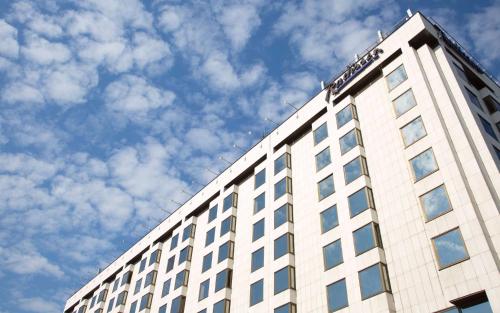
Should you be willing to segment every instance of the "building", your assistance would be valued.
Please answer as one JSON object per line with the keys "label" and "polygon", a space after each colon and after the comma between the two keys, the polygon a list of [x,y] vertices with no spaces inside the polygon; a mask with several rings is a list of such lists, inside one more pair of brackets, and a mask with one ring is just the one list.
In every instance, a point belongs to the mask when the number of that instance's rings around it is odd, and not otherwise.
{"label": "building", "polygon": [[500,312],[500,203],[499,199],[500,185],[500,87],[441,27],[420,14],[410,14],[388,34],[379,33],[379,40],[316,95],[239,159],[67,300],[65,313],[102,312],[165,312],[212,313],[269,312],[273,313],[360,312]]}

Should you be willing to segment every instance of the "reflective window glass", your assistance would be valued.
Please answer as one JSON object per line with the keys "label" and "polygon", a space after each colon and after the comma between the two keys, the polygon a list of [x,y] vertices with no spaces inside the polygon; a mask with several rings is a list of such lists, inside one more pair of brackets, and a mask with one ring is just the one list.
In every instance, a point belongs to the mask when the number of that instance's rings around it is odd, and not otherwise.
{"label": "reflective window glass", "polygon": [[360,133],[358,129],[355,128],[349,132],[339,139],[341,154],[345,154],[346,153],[358,145],[362,145],[361,133]]}
{"label": "reflective window glass", "polygon": [[276,228],[285,223],[288,221],[293,223],[292,209],[292,205],[291,205],[287,203],[282,206],[274,211],[274,228]]}
{"label": "reflective window glass", "polygon": [[359,177],[363,175],[368,175],[368,172],[365,158],[361,156],[359,156],[345,165],[344,166],[344,173],[345,183],[346,185],[357,179]]}
{"label": "reflective window glass", "polygon": [[264,287],[263,283],[263,279],[262,279],[250,285],[250,306],[252,306],[263,301],[263,287]]}
{"label": "reflective window glass", "polygon": [[331,163],[331,161],[330,148],[328,147],[322,151],[315,156],[316,164],[316,171],[319,171]]}
{"label": "reflective window glass", "polygon": [[254,241],[264,236],[265,228],[265,221],[266,220],[262,219],[260,220],[254,224],[253,225],[253,231],[252,240]]}
{"label": "reflective window glass", "polygon": [[413,172],[415,180],[417,181],[425,177],[438,170],[438,166],[433,153],[432,149],[428,149],[410,160],[410,162]]}
{"label": "reflective window glass", "polygon": [[407,79],[407,75],[403,65],[400,65],[399,67],[386,76],[386,78],[389,90],[393,89]]}
{"label": "reflective window glass", "polygon": [[316,129],[314,130],[313,135],[314,139],[314,143],[315,145],[319,143],[328,137],[328,133],[327,124],[326,122],[324,123]]}
{"label": "reflective window glass", "polygon": [[447,193],[444,185],[442,185],[420,196],[422,207],[425,214],[426,220],[429,221],[451,210],[451,205],[449,201]]}
{"label": "reflective window glass", "polygon": [[333,206],[327,209],[320,213],[321,221],[321,227],[322,233],[324,233],[332,229],[337,226],[339,225],[338,218],[337,209],[336,205],[333,205]]}
{"label": "reflective window glass", "polygon": [[260,211],[265,208],[265,193],[262,193],[254,199],[254,214]]}
{"label": "reflective window glass", "polygon": [[251,262],[251,271],[253,272],[263,267],[264,265],[264,247],[261,248],[257,250],[252,253]]}
{"label": "reflective window glass", "polygon": [[254,189],[258,188],[259,187],[265,183],[266,175],[265,176],[266,172],[265,169],[263,169],[255,175],[255,180]]}
{"label": "reflective window glass", "polygon": [[426,131],[421,117],[419,115],[419,117],[415,119],[408,124],[401,128],[401,132],[405,146],[406,147],[412,144],[422,138],[426,136]]}
{"label": "reflective window glass", "polygon": [[353,119],[357,119],[356,111],[355,107],[351,104],[350,104],[336,114],[337,128],[339,128],[346,124]]}
{"label": "reflective window glass", "polygon": [[461,261],[469,258],[460,230],[457,228],[452,230],[438,236],[432,239],[440,268],[444,268],[455,264]]}
{"label": "reflective window glass", "polygon": [[324,262],[325,270],[328,270],[342,263],[343,263],[343,259],[341,242],[340,238],[324,247],[323,248]]}
{"label": "reflective window glass", "polygon": [[328,308],[329,312],[333,312],[341,309],[348,306],[348,299],[345,279],[341,279],[343,280],[338,281],[327,286],[327,296]]}
{"label": "reflective window glass", "polygon": [[350,212],[351,217],[353,217],[364,211],[369,208],[374,208],[373,203],[371,189],[365,187],[352,194],[348,197],[348,201]]}
{"label": "reflective window glass", "polygon": [[274,240],[274,258],[275,260],[284,255],[288,253],[294,253],[294,250],[293,235],[289,233],[286,233]]}
{"label": "reflective window glass", "polygon": [[318,183],[318,197],[320,201],[329,196],[335,192],[333,177],[333,175],[332,174],[322,180]]}
{"label": "reflective window glass", "polygon": [[396,115],[396,117],[398,117],[410,110],[412,108],[416,106],[416,102],[415,98],[411,89],[409,89],[393,101],[393,104]]}

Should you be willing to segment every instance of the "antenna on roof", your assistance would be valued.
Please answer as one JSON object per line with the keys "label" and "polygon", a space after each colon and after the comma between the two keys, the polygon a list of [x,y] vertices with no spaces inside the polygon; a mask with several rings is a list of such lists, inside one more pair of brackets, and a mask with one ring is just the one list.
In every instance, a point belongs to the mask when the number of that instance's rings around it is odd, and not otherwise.
{"label": "antenna on roof", "polygon": [[263,120],[271,122],[277,125],[278,127],[279,125],[279,124],[268,117],[267,117]]}
{"label": "antenna on roof", "polygon": [[215,175],[219,175],[220,174],[212,170],[207,167],[204,168],[204,169]]}
{"label": "antenna on roof", "polygon": [[219,156],[218,159],[224,161],[230,165],[233,164],[228,160],[223,157],[224,156]]}
{"label": "antenna on roof", "polygon": [[241,147],[235,143],[235,144],[232,145],[233,147],[243,152],[245,152],[245,150]]}
{"label": "antenna on roof", "polygon": [[410,17],[411,19],[412,15],[413,15],[411,10],[409,9],[408,8],[406,12],[409,18]]}
{"label": "antenna on roof", "polygon": [[296,111],[299,109],[287,101],[286,100],[282,101],[284,102],[284,104],[288,105],[293,108],[296,110],[294,111]]}
{"label": "antenna on roof", "polygon": [[181,192],[187,195],[192,196],[193,196],[193,194],[188,192],[183,189],[182,188]]}
{"label": "antenna on roof", "polygon": [[322,90],[325,89],[325,82],[323,81],[320,82],[321,88]]}
{"label": "antenna on roof", "polygon": [[172,199],[170,199],[170,201],[178,205],[178,206],[182,206],[182,203],[180,203]]}
{"label": "antenna on roof", "polygon": [[381,30],[378,30],[377,33],[379,41],[380,42],[382,42],[384,40],[384,36]]}

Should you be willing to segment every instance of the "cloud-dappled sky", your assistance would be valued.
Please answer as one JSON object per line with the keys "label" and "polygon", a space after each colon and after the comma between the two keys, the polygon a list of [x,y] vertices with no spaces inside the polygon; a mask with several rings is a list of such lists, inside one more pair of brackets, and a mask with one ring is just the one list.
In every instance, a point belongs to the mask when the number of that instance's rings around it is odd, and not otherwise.
{"label": "cloud-dappled sky", "polygon": [[256,142],[264,131],[274,126],[264,118],[279,122],[294,111],[286,102],[298,107],[320,90],[320,81],[329,79],[376,39],[376,29],[387,30],[404,16],[406,9],[421,10],[441,23],[498,78],[500,74],[500,1],[397,1],[393,0],[307,1],[233,1],[45,0],[0,0],[0,312],[61,312],[66,298],[130,246],[178,205],[171,201],[182,202],[214,177],[213,171],[220,171],[228,165],[219,156],[231,161]]}

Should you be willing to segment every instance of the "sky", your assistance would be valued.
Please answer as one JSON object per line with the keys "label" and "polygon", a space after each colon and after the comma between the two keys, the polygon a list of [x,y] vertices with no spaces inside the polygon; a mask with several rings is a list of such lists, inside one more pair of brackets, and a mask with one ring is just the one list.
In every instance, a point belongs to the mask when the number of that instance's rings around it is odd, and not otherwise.
{"label": "sky", "polygon": [[299,106],[320,91],[320,81],[327,81],[377,38],[376,29],[388,30],[405,16],[406,9],[419,10],[438,21],[498,79],[500,75],[500,1],[407,1],[385,0],[234,1],[44,0],[0,0],[0,313],[62,312],[66,299],[134,243],[178,206],[175,202],[184,202],[228,165],[225,160],[233,161],[260,139],[261,135],[294,112],[292,106]]}

